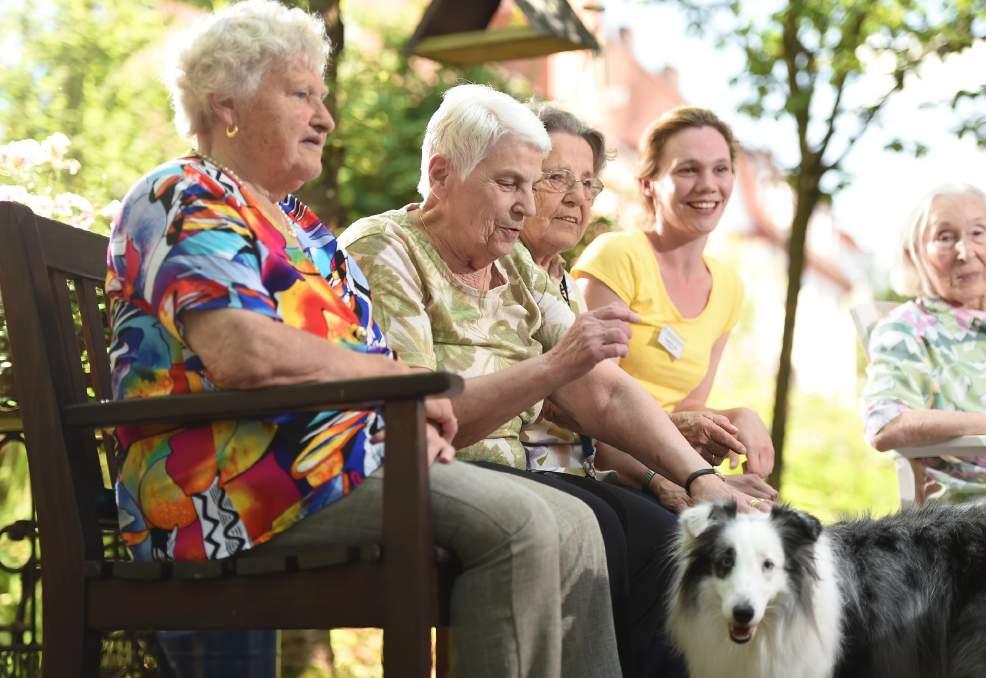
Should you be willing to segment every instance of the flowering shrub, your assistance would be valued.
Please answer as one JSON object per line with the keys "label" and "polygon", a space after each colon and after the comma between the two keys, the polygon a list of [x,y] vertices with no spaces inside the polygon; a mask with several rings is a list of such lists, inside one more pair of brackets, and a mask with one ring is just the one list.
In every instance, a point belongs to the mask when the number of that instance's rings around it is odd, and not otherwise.
{"label": "flowering shrub", "polygon": [[71,143],[67,136],[56,132],[40,142],[34,139],[15,140],[0,146],[0,201],[16,201],[27,206],[38,215],[58,220],[88,230],[99,220],[105,225],[119,207],[119,201],[113,201],[99,211],[84,197],[64,189],[66,175],[75,176],[81,168],[79,161],[67,156]]}

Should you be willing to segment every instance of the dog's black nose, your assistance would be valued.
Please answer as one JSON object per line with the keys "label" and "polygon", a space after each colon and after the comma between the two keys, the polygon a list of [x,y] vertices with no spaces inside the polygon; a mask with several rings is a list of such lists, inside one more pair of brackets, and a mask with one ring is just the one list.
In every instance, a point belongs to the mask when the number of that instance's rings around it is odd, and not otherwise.
{"label": "dog's black nose", "polygon": [[751,605],[746,604],[735,605],[732,611],[733,618],[735,623],[744,625],[748,625],[754,616],[754,610]]}

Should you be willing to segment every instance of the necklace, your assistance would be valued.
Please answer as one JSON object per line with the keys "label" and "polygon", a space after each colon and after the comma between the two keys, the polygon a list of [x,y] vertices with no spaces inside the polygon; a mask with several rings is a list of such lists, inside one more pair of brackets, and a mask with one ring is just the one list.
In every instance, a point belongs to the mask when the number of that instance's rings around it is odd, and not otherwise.
{"label": "necklace", "polygon": [[247,187],[261,196],[272,206],[274,218],[270,219],[271,213],[260,206],[260,210],[264,215],[268,216],[268,220],[274,227],[288,242],[295,243],[297,239],[293,232],[290,218],[280,209],[279,204],[269,193],[261,187],[242,179],[232,170],[209,155],[198,150],[193,150],[193,154],[215,166],[242,187]]}

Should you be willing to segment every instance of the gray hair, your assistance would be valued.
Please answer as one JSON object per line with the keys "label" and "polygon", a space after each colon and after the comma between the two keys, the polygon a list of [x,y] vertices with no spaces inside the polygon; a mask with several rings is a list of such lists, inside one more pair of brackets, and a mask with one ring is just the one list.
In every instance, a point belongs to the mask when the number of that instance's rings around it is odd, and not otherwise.
{"label": "gray hair", "polygon": [[428,169],[431,158],[436,155],[446,157],[461,179],[467,176],[489,153],[495,144],[505,136],[512,135],[536,148],[545,156],[550,150],[551,144],[549,136],[535,114],[522,104],[510,96],[484,85],[466,84],[453,87],[445,92],[442,103],[429,121],[422,146],[421,173],[417,190],[425,200],[430,192]]}
{"label": "gray hair", "polygon": [[223,98],[238,96],[250,97],[256,93],[261,81],[275,64],[300,59],[322,74],[332,47],[322,19],[297,8],[290,9],[273,0],[244,0],[201,20],[197,26],[179,36],[172,50],[173,59],[165,79],[171,93],[177,130],[182,136],[189,137],[205,132],[210,125],[211,113],[208,98],[211,93]]}
{"label": "gray hair", "polygon": [[574,114],[557,107],[550,103],[532,101],[528,105],[542,123],[549,134],[556,133],[563,133],[582,138],[589,146],[593,155],[593,174],[598,175],[602,170],[608,160],[604,135],[598,130],[587,125]]}
{"label": "gray hair", "polygon": [[986,205],[986,192],[970,184],[958,183],[944,185],[930,192],[921,200],[901,234],[891,275],[891,284],[895,292],[905,296],[934,295],[923,254],[925,242],[930,224],[931,212],[935,200],[940,197],[963,195],[975,195]]}

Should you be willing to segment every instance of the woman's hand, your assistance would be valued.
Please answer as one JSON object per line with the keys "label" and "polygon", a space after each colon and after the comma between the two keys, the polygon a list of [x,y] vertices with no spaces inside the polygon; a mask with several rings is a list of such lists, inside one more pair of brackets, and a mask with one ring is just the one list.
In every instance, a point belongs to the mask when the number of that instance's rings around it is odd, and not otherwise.
{"label": "woman's hand", "polygon": [[[764,423],[756,412],[747,408],[737,408],[731,411],[730,419],[738,430],[737,437],[745,447],[747,459],[743,467],[746,472],[755,474],[762,477],[766,477],[772,472],[774,464],[774,450],[770,436]],[[732,469],[736,466],[731,464]]]}
{"label": "woman's hand", "polygon": [[458,423],[454,413],[451,401],[447,398],[427,398],[425,402],[426,416],[429,423],[435,427],[442,438],[451,444],[458,429]]}
{"label": "woman's hand", "polygon": [[612,304],[579,315],[573,324],[561,339],[546,355],[559,373],[565,376],[565,384],[587,373],[598,363],[609,358],[622,358],[628,353],[628,342],[631,335],[629,324],[639,321],[639,316],[627,308]]}
{"label": "woman's hand", "polygon": [[766,500],[773,501],[777,498],[778,494],[777,490],[770,486],[758,475],[751,473],[745,473],[741,475],[725,475],[726,482],[734,488],[752,497]]}
{"label": "woman's hand", "polygon": [[[670,413],[671,421],[686,440],[704,459],[714,466],[718,466],[731,453],[743,453],[747,450],[736,436],[738,429],[726,416],[708,411],[689,411]],[[735,466],[731,460],[731,467]]]}
{"label": "woman's hand", "polygon": [[687,508],[694,505],[692,498],[685,492],[683,488],[658,474],[652,478],[649,489],[651,493],[655,495],[664,507],[676,513],[680,513]]}
{"label": "woman's hand", "polygon": [[739,490],[715,475],[709,474],[695,479],[690,486],[691,493],[690,498],[696,503],[710,502],[722,499],[735,501],[739,512],[752,512],[756,511],[769,512],[772,505],[771,501],[751,496]]}
{"label": "woman's hand", "polygon": [[452,445],[430,422],[427,427],[427,452],[429,465],[437,461],[441,463],[449,463],[454,459],[456,451]]}

